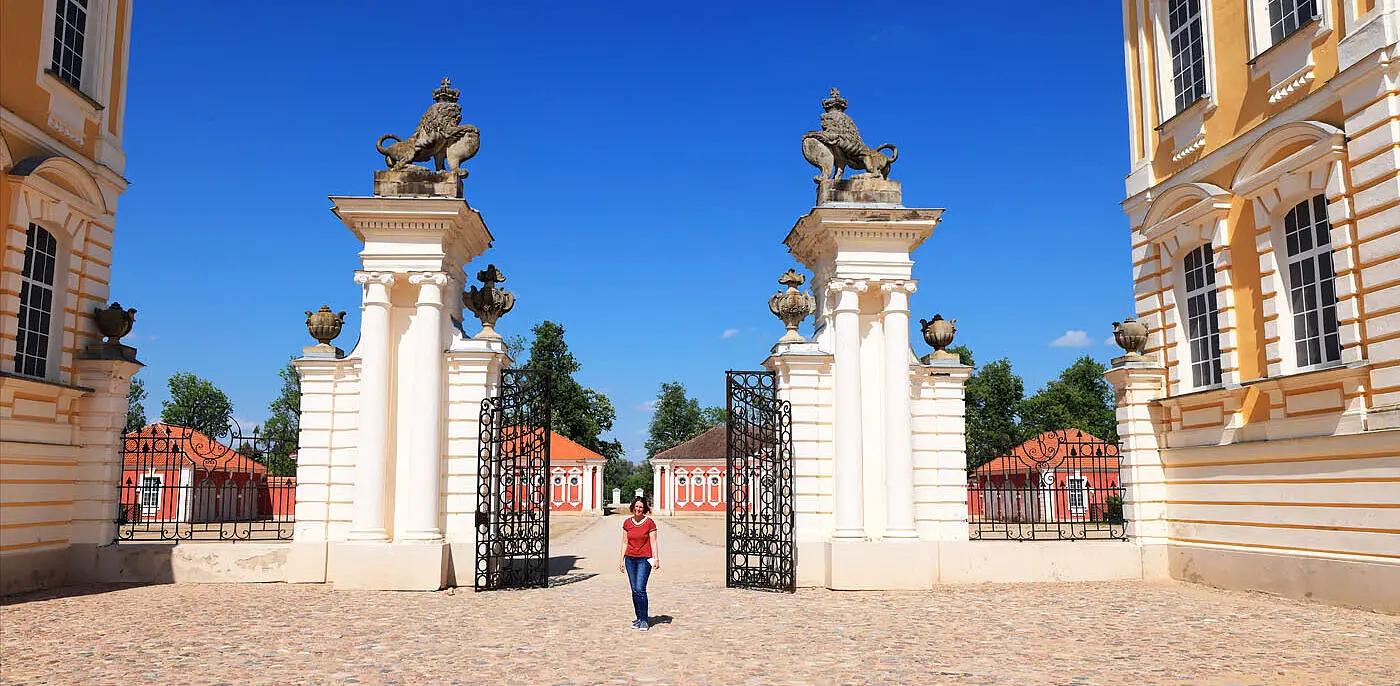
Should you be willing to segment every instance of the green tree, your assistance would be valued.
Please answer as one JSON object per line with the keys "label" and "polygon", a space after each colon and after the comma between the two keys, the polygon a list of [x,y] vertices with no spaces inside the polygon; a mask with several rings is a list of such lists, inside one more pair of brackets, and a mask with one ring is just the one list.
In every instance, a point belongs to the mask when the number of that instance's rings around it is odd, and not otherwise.
{"label": "green tree", "polygon": [[263,426],[263,434],[268,440],[268,451],[264,462],[272,476],[295,476],[296,466],[293,456],[298,450],[300,403],[300,376],[291,362],[278,371],[282,384],[278,397],[268,405],[269,418]]}
{"label": "green tree", "polygon": [[702,433],[716,424],[713,420],[722,417],[723,408],[712,408],[702,409],[697,399],[687,397],[684,385],[677,381],[663,382],[658,392],[649,427],[648,439],[645,444],[648,460],[658,453],[680,444]]}
{"label": "green tree", "polygon": [[1113,389],[1104,376],[1107,368],[1087,355],[1081,357],[1061,372],[1060,376],[1021,403],[1019,413],[1022,419],[1025,436],[1030,437],[1046,431],[1075,428],[1109,442],[1116,442],[1118,438]]}
{"label": "green tree", "polygon": [[[967,455],[968,469],[974,469],[1001,455],[1006,454],[1023,440],[1023,432],[1018,421],[1018,411],[1024,397],[1024,382],[1014,373],[1010,361],[1004,358],[981,366],[970,377],[965,388],[966,406]],[[972,352],[964,346],[959,346],[962,350],[952,349],[964,357],[964,364],[972,364]]]}
{"label": "green tree", "polygon": [[144,387],[144,381],[140,378],[133,376],[127,394],[128,406],[123,434],[135,431],[138,431],[147,425],[147,419],[143,402],[147,397],[147,393]]}
{"label": "green tree", "polygon": [[552,392],[550,426],[552,430],[605,457],[607,461],[604,472],[605,489],[620,484],[630,470],[620,441],[603,439],[601,434],[611,430],[616,416],[615,408],[606,395],[580,385],[572,376],[582,367],[570,352],[564,338],[565,329],[559,324],[546,320],[531,329],[534,337],[529,347],[529,358],[522,366],[527,369],[549,370],[552,381]]}
{"label": "green tree", "polygon": [[209,381],[187,372],[177,372],[168,379],[170,398],[162,403],[161,421],[166,424],[192,428],[212,437],[223,436],[229,427],[233,412],[232,402],[225,393]]}

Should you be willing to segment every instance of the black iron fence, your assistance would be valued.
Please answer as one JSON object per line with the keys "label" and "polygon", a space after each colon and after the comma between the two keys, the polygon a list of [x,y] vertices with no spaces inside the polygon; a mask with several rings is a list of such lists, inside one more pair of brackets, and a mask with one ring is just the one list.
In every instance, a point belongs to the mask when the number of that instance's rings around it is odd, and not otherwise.
{"label": "black iron fence", "polygon": [[968,471],[969,537],[974,540],[1039,540],[1126,539],[1119,447],[1073,428],[1044,433],[1022,444],[1009,453]]}
{"label": "black iron fence", "polygon": [[288,540],[292,538],[296,495],[294,438],[242,433],[236,423],[215,437],[188,427],[155,424],[125,435],[116,524],[118,541],[207,540]]}

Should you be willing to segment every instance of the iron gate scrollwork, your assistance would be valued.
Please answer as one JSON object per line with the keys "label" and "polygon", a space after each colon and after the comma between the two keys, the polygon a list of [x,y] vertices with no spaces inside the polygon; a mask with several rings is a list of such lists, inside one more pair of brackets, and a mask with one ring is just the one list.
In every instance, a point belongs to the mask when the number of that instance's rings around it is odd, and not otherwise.
{"label": "iron gate scrollwork", "polygon": [[791,437],[791,404],[778,398],[775,373],[766,371],[728,371],[727,376],[727,447],[726,585],[732,587],[795,593],[795,523]]}
{"label": "iron gate scrollwork", "polygon": [[969,537],[973,540],[1077,540],[1092,539],[1127,540],[1124,511],[1119,445],[1075,429],[1046,431],[1006,453],[968,471]]}
{"label": "iron gate scrollwork", "polygon": [[550,500],[547,493],[550,464],[551,373],[547,370],[505,369],[502,374],[498,396],[483,400],[480,416],[479,479],[476,524],[478,530],[474,587],[477,591],[548,586]]}
{"label": "iron gate scrollwork", "polygon": [[156,423],[124,435],[122,449],[122,475],[118,487],[118,509],[115,522],[117,541],[204,540],[290,540],[295,525],[296,463],[296,437],[260,433],[258,428],[245,435],[235,420],[219,431]]}

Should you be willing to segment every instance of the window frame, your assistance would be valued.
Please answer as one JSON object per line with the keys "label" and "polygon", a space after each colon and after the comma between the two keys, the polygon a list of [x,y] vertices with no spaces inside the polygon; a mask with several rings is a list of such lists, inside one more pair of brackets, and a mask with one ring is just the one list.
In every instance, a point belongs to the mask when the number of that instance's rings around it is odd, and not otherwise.
{"label": "window frame", "polygon": [[[1304,121],[1283,125],[1261,138],[1245,155],[1232,185],[1241,196],[1253,202],[1255,249],[1259,259],[1262,308],[1265,313],[1264,343],[1266,362],[1265,377],[1272,378],[1342,366],[1363,360],[1360,334],[1358,298],[1348,297],[1359,289],[1352,250],[1354,230],[1349,202],[1334,203],[1329,199],[1347,195],[1343,166],[1347,158],[1345,134],[1341,130],[1322,122]],[[1342,349],[1340,360],[1301,366],[1296,352],[1284,218],[1298,203],[1321,194],[1326,202],[1334,278],[1334,295],[1337,300],[1338,339]],[[1277,159],[1279,150],[1298,148],[1281,159]]]}
{"label": "window frame", "polygon": [[[1089,511],[1090,488],[1087,478],[1077,471],[1073,475],[1067,476],[1065,481],[1066,499],[1066,505],[1068,512],[1072,515],[1083,515]],[[1076,495],[1079,499],[1079,507],[1074,506]]]}
{"label": "window frame", "polygon": [[[140,509],[143,518],[160,514],[163,497],[164,481],[163,475],[154,473],[140,474],[137,486],[137,504]],[[146,495],[155,492],[155,503],[153,507],[148,507],[146,501]],[[154,489],[149,488],[148,481],[154,481],[156,485]]]}
{"label": "window frame", "polygon": [[[1287,308],[1287,322],[1282,321],[1285,315],[1280,311],[1280,339],[1288,341],[1294,354],[1293,365],[1294,371],[1299,372],[1328,368],[1342,363],[1341,327],[1335,281],[1336,265],[1335,251],[1332,241],[1332,226],[1328,213],[1325,193],[1317,193],[1294,204],[1283,214],[1281,225],[1276,227],[1283,240],[1274,244],[1274,251],[1284,259],[1280,264],[1284,290],[1278,294]],[[1303,342],[1297,329],[1298,317],[1307,317],[1309,312],[1297,312],[1292,293],[1298,287],[1292,274],[1294,264],[1310,261],[1318,265],[1321,255],[1326,255],[1331,273],[1326,278],[1331,289],[1331,303],[1333,327],[1329,334],[1336,339],[1336,358],[1329,358],[1324,313],[1322,277],[1315,273],[1312,286],[1317,298],[1316,307],[1309,311],[1317,320],[1320,361],[1304,363],[1297,347]],[[1314,245],[1293,255],[1288,244],[1288,220],[1301,206],[1308,206],[1312,219],[1306,231],[1314,236]],[[1325,245],[1316,244],[1319,205],[1322,214],[1321,219],[1327,226]]]}
{"label": "window frame", "polygon": [[1183,106],[1178,106],[1170,36],[1169,3],[1173,0],[1152,0],[1153,31],[1154,35],[1158,130],[1162,129],[1175,118],[1205,103],[1213,108],[1216,96],[1215,55],[1213,44],[1212,0],[1199,0],[1202,41],[1202,67],[1204,71],[1204,93]]}
{"label": "window frame", "polygon": [[[1220,325],[1220,285],[1216,277],[1216,263],[1214,247],[1208,242],[1203,242],[1184,251],[1178,260],[1183,278],[1181,286],[1184,296],[1184,342],[1188,351],[1186,364],[1190,367],[1191,388],[1196,390],[1221,386],[1224,381],[1224,369]],[[1199,318],[1205,319],[1214,326],[1199,336],[1193,333],[1193,321]],[[1199,297],[1205,312],[1192,313],[1192,307]],[[1197,342],[1206,345],[1205,358],[1198,357]],[[1194,288],[1191,284],[1192,274],[1199,269],[1198,284]],[[1200,252],[1196,268],[1191,267],[1192,258]],[[1199,371],[1203,371],[1209,376],[1203,380]],[[1204,365],[1205,370],[1197,369]]]}
{"label": "window frame", "polygon": [[1252,79],[1263,77],[1268,79],[1269,104],[1281,102],[1313,80],[1315,64],[1312,54],[1313,45],[1330,33],[1335,23],[1330,0],[1313,0],[1317,8],[1317,14],[1275,41],[1272,35],[1272,23],[1267,0],[1249,0],[1245,3],[1249,52],[1250,75]]}
{"label": "window frame", "polygon": [[[1137,231],[1146,242],[1140,249],[1148,251],[1156,260],[1134,269],[1153,270],[1160,283],[1149,288],[1159,296],[1148,300],[1141,291],[1146,284],[1140,276],[1135,278],[1138,295],[1138,317],[1149,327],[1149,350],[1155,350],[1153,343],[1159,341],[1163,365],[1168,368],[1168,396],[1231,386],[1239,383],[1238,339],[1229,247],[1233,228],[1228,219],[1236,195],[1209,183],[1185,183],[1166,189],[1154,199]],[[1188,340],[1186,277],[1184,259],[1187,252],[1208,243],[1214,252],[1218,339],[1221,355],[1221,379],[1219,383],[1204,386],[1196,385],[1189,371],[1192,358]]]}
{"label": "window frame", "polygon": [[[14,359],[11,371],[22,377],[46,381],[56,381],[60,378],[62,363],[62,343],[64,323],[67,317],[66,307],[67,285],[67,242],[63,231],[55,232],[43,222],[30,220],[25,231],[25,266],[31,264],[30,231],[41,231],[51,239],[54,247],[52,281],[45,285],[26,275],[23,265],[20,271],[20,290],[16,315],[16,322]],[[26,328],[25,320],[26,308],[25,297],[36,284],[49,290],[48,326],[42,334],[45,338],[45,349],[42,356],[43,372],[38,374],[28,373],[21,368],[22,356],[37,357],[30,351],[21,352],[21,343],[25,333],[33,333]]]}

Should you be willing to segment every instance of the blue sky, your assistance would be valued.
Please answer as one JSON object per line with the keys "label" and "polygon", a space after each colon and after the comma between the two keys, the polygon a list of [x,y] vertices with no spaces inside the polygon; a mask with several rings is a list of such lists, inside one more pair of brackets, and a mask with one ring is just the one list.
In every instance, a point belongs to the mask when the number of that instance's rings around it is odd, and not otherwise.
{"label": "blue sky", "polygon": [[679,380],[706,405],[723,403],[723,370],[757,368],[784,327],[765,307],[781,272],[796,264],[780,241],[813,203],[813,170],[799,154],[801,133],[817,127],[821,98],[838,86],[868,144],[895,143],[901,152],[891,176],[903,182],[905,205],[947,208],[942,225],[914,255],[920,288],[911,301],[915,319],[939,313],[958,320],[957,342],[971,345],[980,362],[1007,356],[1032,391],[1082,354],[1111,358],[1109,323],[1132,311],[1129,234],[1119,203],[1128,162],[1120,15],[1112,5],[1075,13],[1041,3],[1015,3],[1019,11],[999,17],[974,3],[632,3],[395,3],[200,3],[144,3],[135,10],[125,140],[131,186],[120,201],[112,298],[140,310],[130,343],[139,347],[154,421],[171,372],[190,371],[211,379],[232,396],[240,421],[260,423],[279,386],[276,370],[308,343],[302,313],[323,303],[352,312],[338,345],[349,350],[358,331],[357,240],[331,213],[327,195],[369,195],[378,135],[410,135],[441,76],[460,88],[465,121],[482,129],[482,151],[468,164],[467,197],[494,233],[495,244],[468,272],[496,262],[519,300],[498,328],[520,334],[544,318],[560,322],[582,367],[578,380],[609,394],[619,412],[614,434],[640,459],[652,400],[662,381]]}

